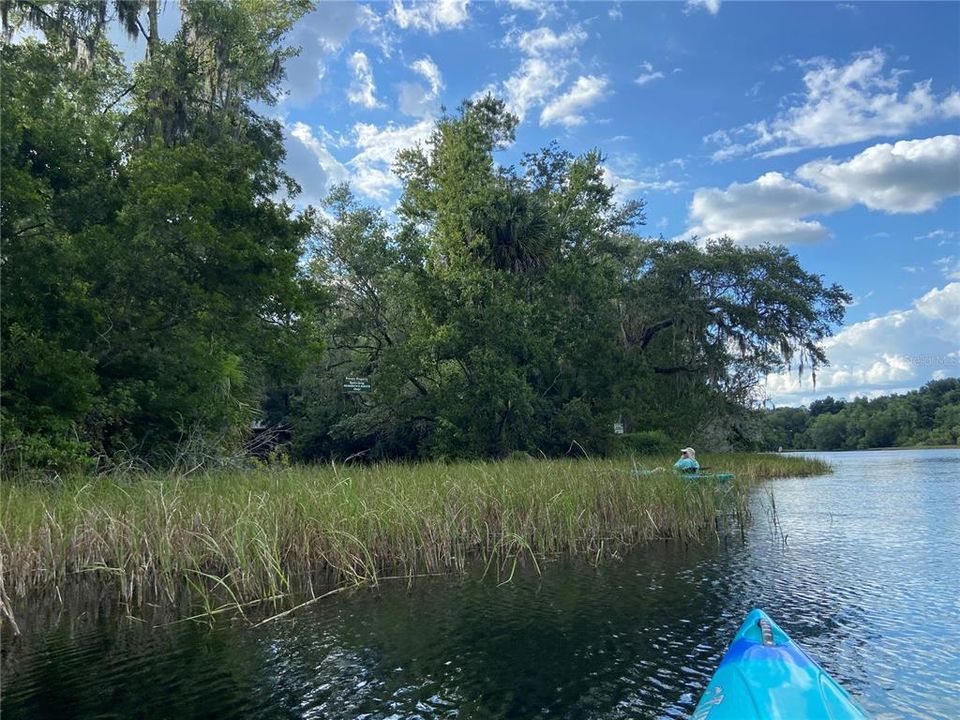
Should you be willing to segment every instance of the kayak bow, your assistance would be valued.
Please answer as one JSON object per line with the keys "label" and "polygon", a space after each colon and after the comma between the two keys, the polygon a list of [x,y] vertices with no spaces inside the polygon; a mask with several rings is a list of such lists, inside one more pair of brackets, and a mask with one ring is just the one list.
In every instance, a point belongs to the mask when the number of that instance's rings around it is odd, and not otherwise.
{"label": "kayak bow", "polygon": [[779,628],[762,610],[754,609],[747,615],[693,713],[692,720],[748,720],[752,719],[785,720],[867,720],[868,716],[842,687]]}

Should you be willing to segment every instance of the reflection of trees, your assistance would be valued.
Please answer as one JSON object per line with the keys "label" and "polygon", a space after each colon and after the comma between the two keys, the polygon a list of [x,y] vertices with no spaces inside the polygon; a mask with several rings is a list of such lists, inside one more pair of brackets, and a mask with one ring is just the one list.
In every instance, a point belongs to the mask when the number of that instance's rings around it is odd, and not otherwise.
{"label": "reflection of trees", "polygon": [[[191,623],[153,628],[170,619],[143,615],[143,621],[118,622],[112,596],[85,595],[60,616],[60,605],[50,602],[34,612],[21,612],[26,639],[4,647],[4,718],[39,718],[112,712],[121,717],[311,717],[354,718],[363,714],[444,717],[633,717],[691,710],[747,608],[755,604],[767,606],[800,643],[816,634],[790,623],[791,617],[834,617],[831,602],[800,593],[799,606],[778,612],[776,600],[795,588],[784,588],[776,562],[768,568],[755,560],[750,547],[687,546],[668,541],[634,550],[621,562],[596,567],[566,559],[547,563],[539,576],[531,566],[518,567],[511,582],[499,585],[511,571],[482,573],[482,567],[460,578],[425,578],[337,596],[284,620],[252,630],[224,624],[213,629]],[[826,632],[837,642],[851,642],[842,624],[828,624]]]}
{"label": "reflection of trees", "polygon": [[377,593],[362,592],[282,627],[271,648],[275,654],[276,684],[289,684],[290,671],[300,674],[300,682],[315,686],[324,689],[313,697],[327,708],[348,707],[358,714],[381,712],[388,707],[402,716],[417,712],[417,703],[427,703],[434,716],[444,717],[451,707],[458,707],[461,717],[613,717],[624,708],[656,710],[679,699],[705,670],[702,661],[722,640],[698,637],[697,628],[720,611],[716,586],[683,569],[706,564],[712,570],[722,567],[717,547],[682,547],[672,542],[634,552],[621,564],[594,568],[565,561],[545,568],[541,577],[528,568],[500,587],[495,576],[417,581],[410,589],[384,585]]}
{"label": "reflection of trees", "polygon": [[[191,623],[154,627],[173,619],[148,607],[136,608],[140,619],[122,619],[127,615],[110,594],[97,594],[93,587],[70,596],[66,607],[53,597],[21,610],[17,617],[24,635],[17,639],[3,637],[3,669],[4,691],[0,713],[5,720],[109,717],[122,718],[238,718],[256,716],[264,700],[254,691],[263,669],[260,650],[252,637],[225,627],[212,630],[207,626]],[[299,717],[279,706],[270,710],[270,718]]]}

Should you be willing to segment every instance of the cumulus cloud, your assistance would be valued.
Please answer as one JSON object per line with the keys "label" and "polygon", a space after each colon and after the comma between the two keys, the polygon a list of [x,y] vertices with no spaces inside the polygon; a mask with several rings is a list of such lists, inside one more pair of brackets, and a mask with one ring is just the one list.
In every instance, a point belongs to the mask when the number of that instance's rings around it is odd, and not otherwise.
{"label": "cumulus cloud", "polygon": [[566,93],[557,97],[544,107],[540,117],[540,125],[544,126],[557,123],[569,127],[579,125],[587,121],[581,112],[607,97],[608,79],[602,76],[580,76]]}
{"label": "cumulus cloud", "polygon": [[286,152],[285,169],[301,185],[302,193],[297,200],[303,203],[316,205],[320,203],[330,185],[347,180],[349,176],[349,170],[332,155],[327,146],[335,142],[333,137],[321,126],[315,130],[303,122],[296,122],[284,128]]}
{"label": "cumulus cloud", "polygon": [[430,137],[434,124],[432,119],[427,118],[413,125],[406,126],[389,123],[382,127],[364,123],[355,124],[351,134],[352,144],[357,152],[346,164],[350,171],[350,179],[353,186],[361,193],[372,199],[384,202],[390,198],[391,194],[400,188],[400,181],[392,172],[391,168],[398,150],[414,146]]}
{"label": "cumulus cloud", "polygon": [[685,12],[689,14],[690,12],[701,9],[705,10],[712,15],[716,15],[719,11],[721,3],[721,0],[687,0],[685,4]]}
{"label": "cumulus cloud", "polygon": [[844,200],[849,204],[860,203],[872,210],[879,210],[891,213],[916,213],[931,210],[943,199],[960,193],[960,136],[948,135],[919,140],[900,141],[894,144],[879,144],[867,149],[847,162],[838,163],[829,158],[808,163],[797,170],[796,176],[821,188],[834,197]]}
{"label": "cumulus cloud", "polygon": [[392,122],[382,126],[366,123],[357,123],[346,133],[335,137],[321,126],[313,128],[300,121],[286,127],[287,151],[286,169],[304,189],[299,201],[316,205],[326,194],[333,183],[349,182],[354,190],[369,199],[382,203],[389,202],[402,185],[392,171],[392,165],[398,151],[429,139],[434,127],[432,118],[426,118],[411,125],[400,125]]}
{"label": "cumulus cloud", "polygon": [[843,207],[841,202],[827,194],[792,180],[779,173],[770,172],[749,183],[734,183],[724,190],[716,188],[701,188],[696,190],[690,208],[690,227],[686,236],[717,237],[727,234],[742,245],[756,245],[766,242],[788,244],[803,244],[817,242],[829,236],[829,230],[817,221],[801,220],[807,216],[832,212]]}
{"label": "cumulus cloud", "polygon": [[655,71],[653,65],[648,62],[642,63],[643,72],[635,79],[635,83],[642,86],[658,79],[662,79],[665,75],[659,71]]}
{"label": "cumulus cloud", "polygon": [[[818,373],[817,394],[821,396],[827,393],[843,397],[889,393],[904,385],[915,387],[940,375],[956,375],[960,367],[957,339],[960,334],[960,283],[954,282],[943,287],[931,290],[913,302],[912,307],[851,325],[824,343],[830,365]],[[807,402],[813,389],[809,379],[801,381],[795,373],[781,373],[767,377],[767,393],[776,404],[797,404]]]}
{"label": "cumulus cloud", "polygon": [[772,119],[755,122],[728,131],[722,130],[707,136],[705,141],[723,146],[712,155],[716,161],[746,154],[767,157],[786,154],[809,148],[825,148],[882,137],[902,135],[923,122],[960,117],[960,93],[954,91],[938,97],[932,88],[932,79],[923,80],[902,91],[900,85],[904,72],[896,69],[885,72],[886,54],[878,48],[855,56],[847,65],[839,65],[828,59],[816,58],[798,63],[806,70],[803,77],[805,91],[798,101],[789,96],[785,100],[789,105]]}
{"label": "cumulus cloud", "polygon": [[367,109],[371,109],[381,106],[376,97],[376,89],[371,66],[366,54],[360,51],[355,51],[347,63],[354,75],[350,86],[347,91],[348,100],[353,104],[358,104]]}
{"label": "cumulus cloud", "polygon": [[520,33],[517,37],[515,43],[518,48],[526,54],[532,56],[542,56],[561,51],[568,51],[583,43],[587,38],[586,32],[577,24],[559,35],[547,27],[542,27]]}
{"label": "cumulus cloud", "polygon": [[690,207],[689,226],[685,236],[715,237],[727,234],[740,244],[753,245],[764,242],[795,244],[816,242],[829,236],[829,230],[812,216],[827,214],[861,204],[870,209],[893,213],[917,213],[931,210],[943,199],[960,194],[960,136],[941,136],[932,138],[877,145],[867,149],[847,161],[837,162],[829,158],[808,163],[797,169],[795,179],[774,171],[748,183],[733,183],[725,189],[701,188],[696,190]]}
{"label": "cumulus cloud", "polygon": [[461,27],[470,19],[468,10],[469,0],[437,0],[433,2],[422,2],[406,5],[400,0],[395,0],[388,16],[402,29],[423,30],[430,34]]}
{"label": "cumulus cloud", "polygon": [[554,63],[542,58],[534,57],[524,61],[516,72],[511,75],[504,83],[507,106],[522,122],[530,109],[541,105],[559,89],[565,77],[564,64]]}
{"label": "cumulus cloud", "polygon": [[319,93],[329,59],[339,54],[349,38],[355,33],[361,33],[368,39],[374,40],[382,25],[380,17],[369,6],[338,2],[320,2],[315,10],[302,18],[291,30],[290,43],[301,48],[300,54],[285,63],[286,77],[283,85],[287,93],[286,101],[289,105],[304,106]]}
{"label": "cumulus cloud", "polygon": [[536,13],[540,21],[549,16],[556,14],[556,8],[552,0],[506,0],[507,5],[514,9]]}
{"label": "cumulus cloud", "polygon": [[502,94],[510,111],[523,121],[530,110],[545,106],[554,98],[566,79],[567,67],[576,60],[579,47],[587,38],[587,34],[580,25],[574,25],[559,33],[545,26],[524,32],[511,30],[504,39],[505,45],[519,49],[524,58],[516,70],[500,86],[492,86],[485,89],[496,94]]}
{"label": "cumulus cloud", "polygon": [[440,69],[428,55],[414,62],[410,67],[413,71],[421,76],[427,82],[427,88],[418,83],[401,83],[398,104],[400,111],[408,115],[419,117],[431,117],[439,111],[440,101],[440,94],[444,87]]}

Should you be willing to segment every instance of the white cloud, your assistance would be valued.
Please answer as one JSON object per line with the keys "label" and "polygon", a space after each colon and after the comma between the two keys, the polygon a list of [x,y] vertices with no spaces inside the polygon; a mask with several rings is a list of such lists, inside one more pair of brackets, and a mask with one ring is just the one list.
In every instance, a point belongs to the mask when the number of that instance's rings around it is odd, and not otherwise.
{"label": "white cloud", "polygon": [[[934,378],[938,372],[956,375],[960,366],[960,352],[957,345],[960,334],[960,283],[953,282],[942,288],[935,288],[916,300],[911,309],[894,311],[880,317],[851,325],[823,343],[831,364],[819,371],[816,391],[821,396],[829,392],[836,396],[873,395],[892,392],[906,384],[915,387]],[[813,388],[809,379],[799,381],[796,372],[771,375],[767,379],[767,393],[776,404],[795,404],[805,401]]]}
{"label": "white cloud", "polygon": [[954,256],[947,256],[934,261],[934,263],[943,274],[946,279],[951,280],[960,281],[960,259]]}
{"label": "white cloud", "polygon": [[623,16],[621,2],[614,2],[613,6],[608,10],[608,17],[612,20],[621,20]]}
{"label": "white cloud", "polygon": [[654,166],[645,166],[637,155],[630,153],[610,155],[603,166],[604,180],[608,185],[615,188],[615,199],[620,202],[637,197],[644,193],[655,192],[674,194],[683,189],[683,183],[667,175],[675,173],[678,166],[682,171],[682,161],[674,160]]}
{"label": "white cloud", "polygon": [[557,15],[557,10],[554,0],[506,0],[506,4],[515,9],[535,13],[541,21],[548,17]]}
{"label": "white cloud", "polygon": [[641,86],[658,79],[662,79],[665,75],[659,71],[655,71],[651,63],[647,62],[642,63],[643,72],[636,78],[634,82]]}
{"label": "white cloud", "polygon": [[946,241],[953,239],[957,236],[957,231],[948,230],[939,228],[922,235],[914,237],[914,240],[919,240],[919,241],[936,239],[941,241],[941,244]]}
{"label": "white cloud", "polygon": [[930,320],[941,322],[954,333],[949,337],[955,344],[960,341],[960,283],[954,282],[941,289],[932,289],[915,303],[916,310],[921,316]]}
{"label": "white cloud", "polygon": [[518,70],[504,82],[507,106],[522,121],[529,110],[542,104],[559,89],[565,76],[564,63],[558,63],[535,57],[524,61]]}
{"label": "white cloud", "polygon": [[557,123],[570,127],[582,124],[587,120],[579,113],[604,99],[607,95],[608,79],[602,76],[580,76],[566,93],[556,98],[543,108],[540,118],[541,126]]}
{"label": "white cloud", "polygon": [[347,91],[348,100],[353,104],[357,104],[368,109],[372,109],[381,106],[376,97],[376,89],[371,66],[368,58],[362,51],[355,51],[347,63],[354,75],[353,81]]}
{"label": "white cloud", "polygon": [[960,135],[948,135],[919,140],[900,141],[894,144],[880,144],[869,148],[846,162],[837,163],[830,159],[814,161],[801,166],[796,173],[798,177],[811,183],[849,204],[860,203],[872,210],[879,210],[891,213],[917,213],[934,209],[941,200],[960,193]]}
{"label": "white cloud", "polygon": [[519,49],[525,57],[517,68],[502,84],[502,88],[488,86],[481,94],[488,91],[496,94],[503,93],[509,111],[517,115],[522,123],[530,110],[546,105],[553,99],[565,81],[567,68],[576,60],[579,47],[587,38],[587,33],[578,25],[574,25],[559,34],[546,26],[523,32],[511,30],[504,39],[505,45]]}
{"label": "white cloud", "polygon": [[430,86],[430,91],[432,95],[437,96],[444,87],[441,74],[438,67],[429,56],[427,56],[414,62],[411,66],[413,70],[423,76],[428,82]]}
{"label": "white cloud", "polygon": [[427,118],[413,125],[403,126],[390,123],[381,128],[371,124],[361,123],[356,124],[352,131],[353,144],[358,152],[347,164],[351,172],[351,184],[360,192],[370,198],[383,202],[389,199],[390,195],[400,187],[400,181],[392,172],[391,168],[397,152],[402,149],[412,147],[430,137],[434,127],[433,119]]}
{"label": "white cloud", "polygon": [[581,44],[587,39],[587,34],[578,24],[558,35],[551,29],[547,27],[541,27],[519,34],[515,41],[516,46],[523,52],[530,56],[542,56],[560,51],[569,51]]}
{"label": "white cloud", "polygon": [[318,127],[316,133],[306,123],[297,122],[285,127],[287,157],[285,163],[285,169],[295,178],[302,188],[302,194],[297,200],[303,203],[316,205],[320,203],[330,185],[347,180],[349,176],[349,170],[335,158],[327,148],[327,144],[333,144],[333,139],[323,127]]}
{"label": "white cloud", "polygon": [[[357,192],[379,203],[387,203],[402,184],[392,171],[393,162],[398,151],[429,139],[434,127],[434,119],[426,118],[412,125],[406,126],[389,123],[382,127],[367,123],[358,123],[346,134],[335,138],[321,126],[313,129],[300,121],[286,127],[288,156],[285,167],[304,189],[299,201],[317,205],[333,183],[348,182]],[[329,151],[332,146],[342,155],[353,155],[342,163]]]}
{"label": "white cloud", "polygon": [[816,58],[799,63],[806,69],[803,79],[805,90],[799,103],[794,102],[772,119],[748,124],[730,131],[719,131],[707,136],[704,141],[722,144],[713,156],[716,161],[744,154],[756,154],[761,157],[781,155],[809,148],[824,148],[882,137],[901,135],[921,123],[960,116],[960,93],[954,91],[938,98],[933,91],[930,78],[914,84],[901,93],[900,81],[905,72],[895,69],[885,73],[886,54],[878,48],[858,55],[847,65],[838,65],[828,59]]}
{"label": "white cloud", "polygon": [[401,83],[398,104],[400,111],[408,115],[419,117],[429,117],[434,115],[439,111],[440,101],[440,94],[444,87],[441,71],[428,55],[414,62],[410,68],[425,79],[429,87],[414,83]]}
{"label": "white cloud", "polygon": [[456,29],[464,25],[469,19],[468,6],[470,0],[437,0],[433,2],[423,2],[415,3],[405,6],[401,0],[395,0],[388,16],[401,28],[406,29],[423,30],[431,34],[444,30]]}
{"label": "white cloud", "polygon": [[716,188],[696,189],[690,208],[689,227],[684,236],[715,237],[726,234],[740,244],[753,245],[764,242],[795,244],[816,242],[829,236],[829,229],[809,216],[831,213],[861,204],[870,209],[893,213],[918,213],[933,209],[944,199],[960,193],[960,136],[941,136],[933,138],[877,145],[867,149],[847,161],[838,162],[828,159],[810,162],[797,169],[794,179],[772,171],[749,183],[733,183],[724,190]]}
{"label": "white cloud", "polygon": [[770,172],[749,183],[733,183],[725,190],[714,188],[701,188],[696,190],[690,208],[690,227],[684,236],[717,237],[727,234],[742,245],[756,245],[765,242],[788,244],[803,244],[816,242],[829,236],[829,230],[817,221],[803,221],[804,216],[833,212],[843,205],[830,195],[792,180],[779,173]]}
{"label": "white cloud", "polygon": [[703,9],[707,11],[712,15],[716,15],[719,11],[721,3],[721,0],[687,0],[685,6],[685,12],[688,14],[694,10]]}
{"label": "white cloud", "polygon": [[320,92],[321,82],[325,75],[327,61],[338,54],[351,36],[357,31],[372,39],[380,29],[382,24],[378,15],[369,6],[340,2],[325,2],[295,24],[291,32],[290,44],[301,48],[300,54],[286,61],[284,88],[288,93],[286,100],[289,105],[300,106],[305,105]]}

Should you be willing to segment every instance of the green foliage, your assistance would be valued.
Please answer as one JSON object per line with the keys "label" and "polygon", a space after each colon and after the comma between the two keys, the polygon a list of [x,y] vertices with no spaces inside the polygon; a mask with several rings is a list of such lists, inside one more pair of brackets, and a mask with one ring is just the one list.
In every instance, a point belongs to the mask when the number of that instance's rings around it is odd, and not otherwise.
{"label": "green foliage", "polygon": [[[298,266],[313,216],[296,216],[272,197],[288,180],[280,170],[284,150],[278,125],[255,114],[249,103],[271,100],[289,51],[278,43],[305,4],[264,2],[186,3],[183,7],[184,27],[170,44],[153,38],[150,57],[137,66],[135,86],[102,37],[98,53],[82,66],[75,63],[65,37],[95,30],[102,19],[65,11],[58,26],[33,13],[49,42],[26,41],[2,46],[2,238],[3,451],[5,472],[28,466],[61,471],[97,456],[135,456],[153,462],[169,462],[181,442],[212,442],[211,454],[240,439],[267,388],[294,382],[320,344],[311,328],[323,295]],[[16,11],[30,21],[33,5],[22,2]]]}
{"label": "green foliage", "polygon": [[[848,295],[807,272],[783,248],[742,249],[725,240],[706,245],[643,240],[633,233],[643,221],[643,203],[618,204],[604,179],[602,155],[594,150],[576,158],[553,145],[524,157],[520,168],[499,166],[494,153],[513,138],[516,121],[499,101],[487,96],[441,119],[426,146],[401,151],[395,167],[404,184],[399,226],[391,229],[378,211],[361,206],[344,186],[333,189],[328,202],[330,220],[321,220],[310,273],[333,293],[326,364],[313,368],[292,416],[297,451],[302,459],[365,453],[365,457],[502,457],[514,451],[549,454],[605,454],[637,442],[637,449],[658,451],[670,436],[708,437],[718,448],[750,444],[742,409],[762,373],[791,365],[814,368],[825,360],[820,344],[841,317]],[[370,377],[373,393],[344,399],[340,386],[347,375]],[[617,440],[611,428],[620,417],[637,435]]]}
{"label": "green foliage", "polygon": [[761,446],[765,449],[794,449],[813,448],[827,450],[875,448],[920,445],[955,445],[960,443],[960,379],[949,378],[929,382],[919,390],[900,395],[885,396],[870,400],[860,398],[847,403],[828,397],[811,403],[810,408],[782,408],[762,413]]}
{"label": "green foliage", "polygon": [[653,430],[622,434],[616,438],[617,451],[624,454],[653,456],[662,455],[676,455],[676,443],[672,442],[666,433],[661,430]]}
{"label": "green foliage", "polygon": [[[575,156],[552,144],[505,168],[496,155],[514,141],[518,120],[492,96],[468,102],[440,119],[426,144],[399,152],[394,169],[404,184],[395,224],[357,202],[347,187],[332,188],[324,215],[296,213],[275,198],[297,187],[283,171],[282,127],[255,109],[275,101],[289,49],[283,38],[310,4],[301,0],[184,0],[181,28],[170,42],[158,36],[158,0],[50,4],[12,0],[4,2],[5,28],[29,24],[46,38],[3,45],[2,148],[2,387],[5,470],[24,464],[58,471],[99,458],[169,463],[185,443],[209,458],[240,442],[254,415],[289,429],[295,458],[443,458],[610,453],[622,448],[657,451],[676,436],[717,448],[748,445],[754,432],[745,410],[763,373],[796,365],[801,373],[825,362],[822,343],[842,316],[847,293],[802,270],[795,257],[781,247],[739,248],[726,239],[700,245],[642,239],[643,202],[617,203],[598,149]],[[147,55],[129,75],[103,31],[112,18],[146,38]],[[371,392],[347,395],[342,386],[347,375],[369,378]],[[611,427],[621,417],[632,436],[616,439]],[[862,434],[878,438],[889,428],[876,422]]]}

